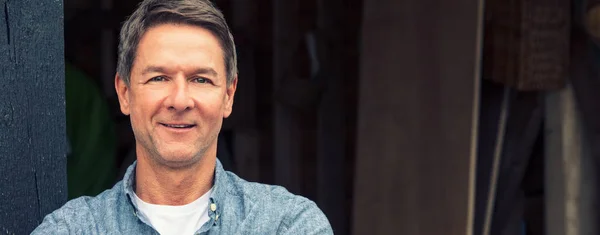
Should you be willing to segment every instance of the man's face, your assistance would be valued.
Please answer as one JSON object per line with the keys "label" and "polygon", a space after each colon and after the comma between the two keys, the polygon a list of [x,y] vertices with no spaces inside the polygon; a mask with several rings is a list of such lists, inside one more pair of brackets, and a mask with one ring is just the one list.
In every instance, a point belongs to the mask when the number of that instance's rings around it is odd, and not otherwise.
{"label": "man's face", "polygon": [[129,87],[117,76],[115,81],[122,112],[130,117],[137,144],[138,154],[142,154],[170,167],[181,167],[190,165],[201,159],[207,151],[216,151],[217,138],[223,119],[231,114],[237,79],[228,86],[226,80],[226,73],[222,50],[217,39],[207,30],[196,26],[169,24],[163,24],[149,29],[140,40],[130,77]]}

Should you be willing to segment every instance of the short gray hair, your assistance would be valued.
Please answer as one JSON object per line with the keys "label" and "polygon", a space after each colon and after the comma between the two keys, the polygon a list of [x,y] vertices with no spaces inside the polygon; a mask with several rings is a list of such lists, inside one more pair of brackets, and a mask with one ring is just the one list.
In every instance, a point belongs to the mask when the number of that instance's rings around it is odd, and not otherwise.
{"label": "short gray hair", "polygon": [[131,72],[136,55],[137,48],[140,40],[146,31],[154,26],[171,23],[198,26],[210,31],[218,40],[223,52],[228,86],[237,75],[237,59],[234,41],[231,33],[222,13],[208,0],[145,0],[139,4],[137,9],[124,23],[121,30],[118,51],[118,57],[117,72],[127,85],[129,85]]}

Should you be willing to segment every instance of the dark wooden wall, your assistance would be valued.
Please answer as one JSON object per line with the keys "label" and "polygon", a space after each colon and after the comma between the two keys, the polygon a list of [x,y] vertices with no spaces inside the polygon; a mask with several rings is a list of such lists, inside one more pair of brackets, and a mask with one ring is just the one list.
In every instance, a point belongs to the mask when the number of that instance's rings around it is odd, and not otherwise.
{"label": "dark wooden wall", "polygon": [[63,40],[63,9],[61,0],[0,0],[0,234],[28,234],[42,221],[44,216],[61,206],[67,200],[66,167],[66,153],[67,152],[65,122],[64,71]]}
{"label": "dark wooden wall", "polygon": [[396,0],[378,1],[365,0],[363,10],[361,55],[356,152],[356,171],[354,185],[353,234],[471,235],[473,219],[474,171],[478,108],[480,78],[479,74],[481,34],[482,1],[474,0],[442,1]]}

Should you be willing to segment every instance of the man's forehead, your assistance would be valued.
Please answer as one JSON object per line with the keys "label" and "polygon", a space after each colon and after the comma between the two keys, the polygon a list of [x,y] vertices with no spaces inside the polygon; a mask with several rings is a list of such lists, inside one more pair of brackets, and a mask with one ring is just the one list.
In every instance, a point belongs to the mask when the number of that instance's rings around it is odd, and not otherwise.
{"label": "man's forehead", "polygon": [[204,70],[211,69],[218,74],[224,72],[225,67],[222,47],[216,37],[209,31],[200,27],[185,25],[164,24],[150,28],[142,37],[136,51],[136,57],[134,61],[134,66],[145,71],[154,71],[170,69],[175,66],[180,67],[184,67],[189,70]]}
{"label": "man's forehead", "polygon": [[181,42],[186,41],[190,44],[208,44],[212,47],[220,47],[220,43],[217,37],[209,30],[202,27],[184,24],[159,24],[161,25],[154,26],[148,29],[140,38],[139,44],[142,44],[150,42],[155,43]]}

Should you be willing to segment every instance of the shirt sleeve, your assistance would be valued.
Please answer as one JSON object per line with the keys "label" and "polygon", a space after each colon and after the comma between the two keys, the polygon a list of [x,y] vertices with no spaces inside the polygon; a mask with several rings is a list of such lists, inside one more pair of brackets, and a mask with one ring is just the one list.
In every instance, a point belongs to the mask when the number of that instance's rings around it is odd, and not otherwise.
{"label": "shirt sleeve", "polygon": [[67,225],[65,221],[62,219],[58,217],[61,217],[57,214],[53,213],[46,216],[41,224],[31,233],[32,235],[53,234],[63,235],[64,234],[69,234],[69,230]]}
{"label": "shirt sleeve", "polygon": [[90,234],[89,227],[84,227],[84,224],[95,224],[94,219],[89,214],[90,211],[86,205],[83,198],[79,198],[70,201],[60,208],[45,216],[42,222],[31,234],[37,235],[40,234],[57,234],[61,235],[66,234]]}
{"label": "shirt sleeve", "polygon": [[333,233],[330,223],[325,215],[318,207],[315,203],[306,199],[295,205],[287,218],[282,223],[277,234],[297,234],[320,235],[328,235]]}

